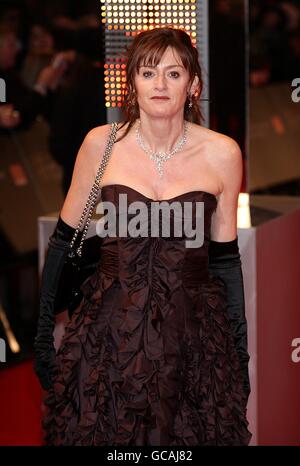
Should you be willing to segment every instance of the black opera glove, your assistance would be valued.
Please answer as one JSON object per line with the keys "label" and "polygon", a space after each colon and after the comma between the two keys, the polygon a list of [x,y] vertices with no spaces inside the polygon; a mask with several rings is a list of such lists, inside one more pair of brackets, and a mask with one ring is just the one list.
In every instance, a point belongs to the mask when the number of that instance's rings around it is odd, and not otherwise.
{"label": "black opera glove", "polygon": [[213,276],[218,277],[223,281],[226,286],[227,294],[227,307],[230,324],[234,339],[235,345],[237,352],[244,381],[244,391],[247,403],[251,389],[249,375],[248,364],[250,357],[248,353],[247,322],[245,314],[245,303],[243,277],[238,242],[238,236],[234,240],[226,242],[219,242],[211,240],[209,247],[209,270]]}
{"label": "black opera glove", "polygon": [[59,215],[57,224],[53,233],[49,240],[47,253],[43,269],[40,288],[39,311],[39,316],[37,328],[37,333],[34,343],[35,356],[34,369],[39,379],[43,389],[48,390],[53,386],[53,373],[55,362],[56,353],[54,345],[54,340],[53,333],[55,325],[54,308],[55,298],[61,274],[65,260],[75,229],[64,222]]}

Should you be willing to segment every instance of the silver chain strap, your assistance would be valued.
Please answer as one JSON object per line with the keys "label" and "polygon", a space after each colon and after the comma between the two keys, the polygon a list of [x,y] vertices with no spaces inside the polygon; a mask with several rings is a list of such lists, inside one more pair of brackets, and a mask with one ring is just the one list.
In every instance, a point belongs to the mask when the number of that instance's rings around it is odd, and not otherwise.
{"label": "silver chain strap", "polygon": [[[83,225],[84,225],[82,237],[79,245],[76,251],[80,258],[82,254],[82,248],[84,240],[88,230],[91,219],[98,196],[99,192],[101,193],[100,186],[100,181],[103,175],[105,169],[108,163],[111,153],[113,145],[115,141],[118,127],[118,123],[114,122],[111,126],[111,129],[102,160],[99,168],[94,182],[87,201],[79,222],[72,239],[70,245],[71,250],[73,249],[76,239]],[[84,224],[85,217],[87,222]],[[75,254],[73,251],[73,256]]]}

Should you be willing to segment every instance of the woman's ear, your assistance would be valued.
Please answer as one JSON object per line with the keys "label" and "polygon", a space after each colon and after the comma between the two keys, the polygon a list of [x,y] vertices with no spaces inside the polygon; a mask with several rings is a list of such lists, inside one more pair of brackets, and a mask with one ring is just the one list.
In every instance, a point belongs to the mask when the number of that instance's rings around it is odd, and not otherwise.
{"label": "woman's ear", "polygon": [[191,85],[190,89],[189,94],[194,95],[197,90],[199,90],[199,79],[198,75],[195,75],[195,76]]}

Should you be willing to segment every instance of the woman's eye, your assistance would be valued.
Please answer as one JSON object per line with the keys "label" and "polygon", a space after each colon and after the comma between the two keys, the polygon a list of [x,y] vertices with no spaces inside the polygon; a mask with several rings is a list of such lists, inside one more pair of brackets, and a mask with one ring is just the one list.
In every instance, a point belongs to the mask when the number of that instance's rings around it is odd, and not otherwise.
{"label": "woman's eye", "polygon": [[147,77],[146,78],[153,74],[154,73],[150,71],[147,71],[143,72],[143,77]]}
{"label": "woman's eye", "polygon": [[175,71],[171,71],[170,74],[172,77],[177,78],[179,77],[179,73]]}

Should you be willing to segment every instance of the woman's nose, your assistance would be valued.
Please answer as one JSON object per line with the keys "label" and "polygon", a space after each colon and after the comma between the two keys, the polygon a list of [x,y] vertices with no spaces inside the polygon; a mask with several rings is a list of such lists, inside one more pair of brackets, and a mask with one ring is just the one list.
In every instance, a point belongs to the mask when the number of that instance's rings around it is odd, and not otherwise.
{"label": "woman's nose", "polygon": [[166,84],[165,79],[166,78],[162,75],[157,75],[155,79],[155,88],[158,89],[165,89]]}

